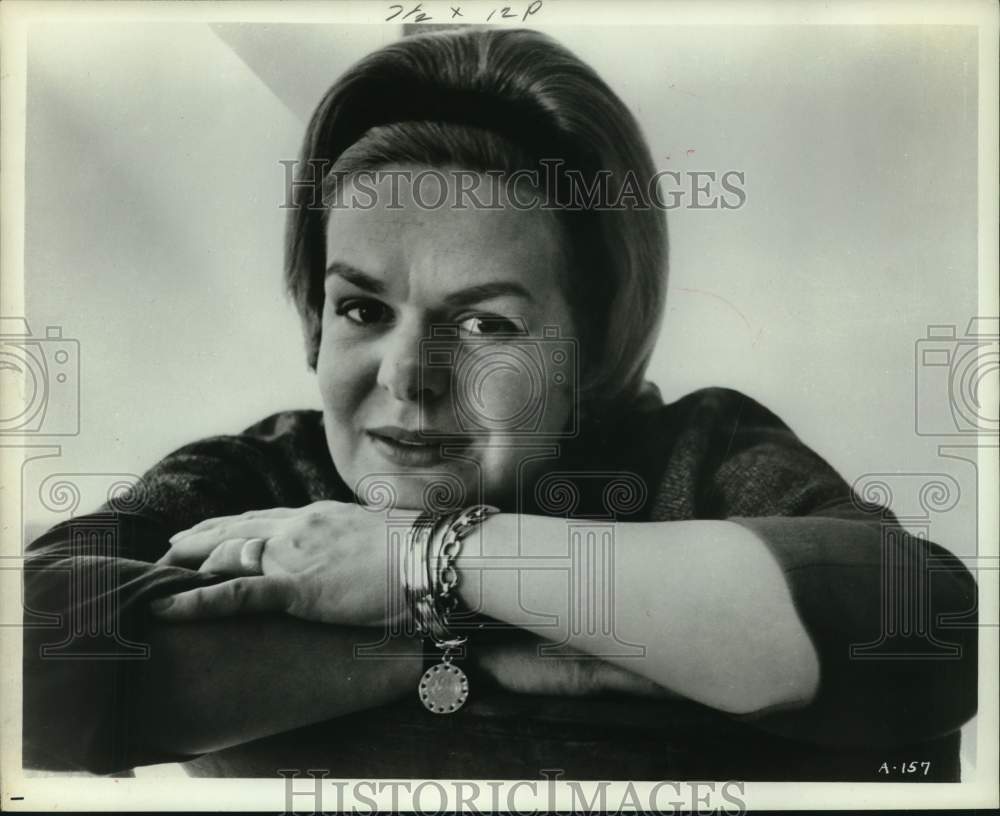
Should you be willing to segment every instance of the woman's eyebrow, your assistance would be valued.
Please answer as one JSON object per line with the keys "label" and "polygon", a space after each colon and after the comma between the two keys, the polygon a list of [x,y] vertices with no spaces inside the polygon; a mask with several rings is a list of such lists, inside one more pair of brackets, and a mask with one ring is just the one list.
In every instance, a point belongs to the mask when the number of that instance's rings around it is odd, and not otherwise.
{"label": "woman's eyebrow", "polygon": [[497,281],[470,286],[448,294],[444,299],[445,304],[449,306],[465,305],[498,297],[513,295],[532,301],[533,299],[529,291],[522,284],[512,281]]}
{"label": "woman's eyebrow", "polygon": [[[514,295],[533,302],[532,296],[527,288],[515,281],[494,281],[467,287],[447,294],[444,298],[445,305],[452,307],[466,305],[498,297]],[[364,290],[373,294],[384,295],[387,290],[386,283],[344,262],[334,261],[327,269],[327,276],[335,275]]]}
{"label": "woman's eyebrow", "polygon": [[326,271],[327,277],[334,275],[339,276],[357,287],[373,294],[383,295],[387,288],[384,282],[367,274],[356,268],[343,262],[335,261],[329,265]]}

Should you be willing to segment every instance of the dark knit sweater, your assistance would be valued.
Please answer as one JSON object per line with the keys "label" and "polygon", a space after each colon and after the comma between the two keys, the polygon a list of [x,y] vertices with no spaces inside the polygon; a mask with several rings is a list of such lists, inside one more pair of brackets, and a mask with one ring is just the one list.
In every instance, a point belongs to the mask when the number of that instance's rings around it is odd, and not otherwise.
{"label": "dark knit sweater", "polygon": [[[558,514],[640,520],[730,519],[747,527],[766,543],[784,569],[798,612],[820,655],[821,683],[817,699],[803,710],[766,712],[740,722],[710,713],[698,729],[736,727],[753,752],[753,739],[833,750],[922,744],[957,730],[977,710],[976,584],[960,562],[935,544],[907,536],[887,509],[862,504],[839,475],[766,408],[735,391],[707,388],[669,405],[647,400],[623,421],[589,430],[567,453],[565,472],[577,474],[578,501]],[[24,755],[26,766],[88,769],[99,772],[170,759],[130,743],[124,712],[131,671],[141,657],[148,600],[220,579],[185,569],[155,565],[172,534],[207,518],[259,508],[303,505],[322,499],[354,500],[330,459],[319,411],[298,411],[277,414],[236,435],[210,438],[183,447],[152,467],[134,492],[90,515],[56,526],[32,544],[25,580],[27,610],[62,615],[62,626],[25,629]],[[930,630],[920,637],[891,638],[874,650],[852,653],[852,646],[880,643],[885,601],[883,586],[908,580],[931,559],[935,570],[925,601]],[[607,483],[623,472],[639,487],[637,500],[609,510],[605,505]],[[929,639],[958,649],[935,659],[906,658]],[[437,771],[446,777],[471,766],[411,766],[414,775]],[[374,768],[399,777],[410,773],[377,764],[332,776],[360,776]],[[654,712],[670,712],[647,701],[631,700],[627,710]],[[552,740],[551,755],[537,757],[558,766],[563,736]],[[319,750],[300,767],[329,767]],[[79,648],[104,659],[61,659]],[[72,631],[82,621],[97,621],[92,632]],[[962,616],[963,626],[944,628],[939,622]],[[537,724],[533,734],[550,734],[555,726]],[[711,591],[705,588],[705,615],[711,615]],[[85,532],[113,529],[112,540]],[[310,739],[300,735],[293,740],[299,751]],[[458,714],[447,729],[462,728]]]}

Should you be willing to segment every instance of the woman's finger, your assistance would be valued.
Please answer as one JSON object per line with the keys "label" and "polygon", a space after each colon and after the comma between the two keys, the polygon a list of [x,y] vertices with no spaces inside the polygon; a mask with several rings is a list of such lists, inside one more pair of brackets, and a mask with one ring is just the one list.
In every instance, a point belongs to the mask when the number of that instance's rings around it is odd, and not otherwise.
{"label": "woman's finger", "polygon": [[241,565],[247,574],[263,574],[263,553],[267,542],[261,538],[253,538],[245,541],[240,552],[240,557]]}
{"label": "woman's finger", "polygon": [[258,612],[283,612],[291,607],[294,595],[293,585],[286,576],[255,576],[235,578],[212,586],[198,588],[156,600],[150,604],[151,611],[160,619],[173,621],[188,621]]}
{"label": "woman's finger", "polygon": [[276,533],[281,523],[280,517],[263,517],[251,519],[242,519],[237,516],[235,520],[177,539],[172,545],[170,549],[157,563],[197,567],[223,542],[232,539],[246,539],[261,538],[266,540]]}
{"label": "woman's finger", "polygon": [[171,545],[167,551],[155,563],[159,565],[170,566],[182,566],[196,568],[207,553],[203,554],[200,558],[196,554],[180,548],[176,545]]}
{"label": "woman's finger", "polygon": [[171,544],[176,540],[180,540],[193,534],[216,528],[224,524],[248,520],[262,519],[284,518],[296,512],[299,508],[281,508],[272,508],[253,510],[237,515],[212,517],[204,520],[187,529],[175,533],[170,539]]}
{"label": "woman's finger", "polygon": [[206,519],[186,529],[176,532],[170,539],[171,543],[195,532],[206,530],[225,522],[233,520],[240,516],[220,516]]}
{"label": "woman's finger", "polygon": [[231,576],[249,576],[262,574],[261,561],[264,545],[264,540],[260,538],[245,539],[241,538],[233,538],[223,542],[211,552],[199,567],[199,571]]}
{"label": "woman's finger", "polygon": [[172,544],[165,554],[158,559],[156,563],[162,565],[168,565],[183,566],[196,569],[213,551],[221,542],[206,538],[199,539],[181,539]]}

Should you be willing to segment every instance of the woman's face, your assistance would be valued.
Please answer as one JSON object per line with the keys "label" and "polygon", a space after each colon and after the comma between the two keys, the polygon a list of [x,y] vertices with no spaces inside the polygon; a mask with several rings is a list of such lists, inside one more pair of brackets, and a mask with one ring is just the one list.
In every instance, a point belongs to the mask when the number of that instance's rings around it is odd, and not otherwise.
{"label": "woman's face", "polygon": [[[452,207],[458,182],[470,182],[443,170],[434,177],[448,186],[447,205],[431,209],[425,205],[440,198],[433,182],[418,192],[419,207],[408,185],[387,177],[365,183],[376,192],[374,207],[331,209],[327,234],[327,269],[321,343],[317,364],[328,447],[341,477],[364,500],[388,501],[383,488],[388,484],[396,507],[427,507],[427,490],[445,486],[455,503],[506,502],[512,498],[520,463],[537,456],[573,424],[577,357],[570,311],[559,284],[565,272],[559,228],[552,212],[514,208],[501,196],[499,208]],[[476,176],[478,200],[491,203],[492,181]],[[342,200],[351,201],[355,189],[348,188]],[[359,193],[357,199],[367,205],[372,197]]]}

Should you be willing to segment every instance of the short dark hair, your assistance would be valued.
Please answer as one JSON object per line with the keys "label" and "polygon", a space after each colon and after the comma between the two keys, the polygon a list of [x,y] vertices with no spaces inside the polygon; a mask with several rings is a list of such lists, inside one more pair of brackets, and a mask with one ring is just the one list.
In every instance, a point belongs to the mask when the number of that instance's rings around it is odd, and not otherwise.
{"label": "short dark hair", "polygon": [[[606,175],[608,199],[615,201],[629,174],[643,186],[656,176],[653,161],[638,124],[625,105],[592,68],[546,34],[524,29],[467,29],[406,37],[366,56],[343,75],[322,98],[308,126],[292,192],[286,232],[286,285],[303,321],[309,367],[315,368],[321,335],[325,269],[325,233],[328,210],[308,205],[303,196],[318,167],[329,174],[349,150],[348,167],[413,164],[511,172],[541,159],[557,159],[586,179]],[[556,213],[565,227],[569,279],[564,287],[581,342],[581,396],[585,404],[626,402],[638,392],[657,337],[663,313],[667,278],[667,224],[662,208],[623,199],[621,207],[566,208]]]}

